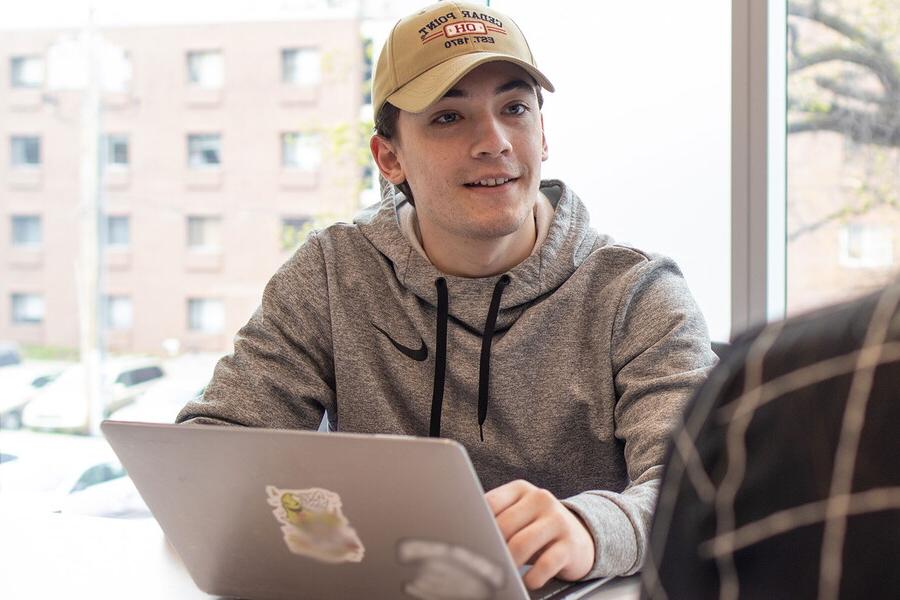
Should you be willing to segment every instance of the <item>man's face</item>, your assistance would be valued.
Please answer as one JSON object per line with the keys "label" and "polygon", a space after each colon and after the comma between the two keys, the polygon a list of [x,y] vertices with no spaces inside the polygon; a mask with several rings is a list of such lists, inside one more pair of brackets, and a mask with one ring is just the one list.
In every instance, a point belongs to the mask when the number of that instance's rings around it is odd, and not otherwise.
{"label": "man's face", "polygon": [[389,179],[396,183],[406,180],[412,189],[421,230],[431,244],[442,242],[450,237],[483,240],[502,238],[520,230],[531,215],[538,193],[541,163],[547,156],[542,119],[532,78],[522,68],[507,62],[492,62],[478,67],[463,78],[440,100],[421,113],[400,112],[396,136],[391,140],[397,166]]}

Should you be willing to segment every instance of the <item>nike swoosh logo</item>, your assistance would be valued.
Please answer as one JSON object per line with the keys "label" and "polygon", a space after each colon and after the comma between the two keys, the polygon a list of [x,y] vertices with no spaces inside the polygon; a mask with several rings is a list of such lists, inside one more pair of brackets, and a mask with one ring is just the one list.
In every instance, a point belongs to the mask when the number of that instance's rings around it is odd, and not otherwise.
{"label": "nike swoosh logo", "polygon": [[372,323],[373,327],[386,336],[393,346],[403,354],[409,358],[419,362],[427,360],[428,354],[428,349],[423,339],[421,346],[418,350],[410,348],[395,341],[388,333],[378,326]]}

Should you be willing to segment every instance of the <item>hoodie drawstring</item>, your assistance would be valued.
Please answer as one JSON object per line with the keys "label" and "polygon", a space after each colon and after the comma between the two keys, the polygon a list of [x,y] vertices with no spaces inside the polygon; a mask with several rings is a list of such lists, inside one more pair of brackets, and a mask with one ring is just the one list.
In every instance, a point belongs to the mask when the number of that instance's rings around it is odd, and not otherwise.
{"label": "hoodie drawstring", "polygon": [[438,298],[436,332],[436,346],[432,404],[430,426],[430,437],[440,437],[441,417],[445,378],[446,362],[446,336],[449,311],[449,301],[446,280],[439,277],[435,282]]}
{"label": "hoodie drawstring", "polygon": [[483,425],[486,419],[489,387],[490,363],[490,352],[501,299],[504,290],[510,281],[509,275],[503,275],[498,281],[494,289],[489,310],[484,329],[482,340],[482,346],[480,362],[478,408],[478,418],[480,437],[482,442],[484,441],[483,432]]}
{"label": "hoodie drawstring", "polygon": [[[430,437],[440,437],[442,407],[446,370],[446,337],[449,314],[449,300],[446,279],[438,278],[435,282],[438,298],[436,332],[436,344],[434,380],[430,426]],[[478,396],[478,419],[480,438],[483,443],[483,425],[486,419],[488,402],[490,374],[490,353],[502,296],[504,290],[511,280],[508,275],[503,275],[495,284],[482,338],[482,344],[479,373]]]}

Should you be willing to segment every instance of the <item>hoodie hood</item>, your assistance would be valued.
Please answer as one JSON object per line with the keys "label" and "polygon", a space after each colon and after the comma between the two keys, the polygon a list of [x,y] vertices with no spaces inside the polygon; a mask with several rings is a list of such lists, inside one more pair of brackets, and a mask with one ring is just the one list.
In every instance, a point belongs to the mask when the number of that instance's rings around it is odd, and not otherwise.
{"label": "hoodie hood", "polygon": [[[502,294],[496,324],[496,331],[508,329],[529,305],[561,286],[595,248],[611,242],[609,238],[598,234],[590,228],[589,215],[584,205],[565,184],[557,180],[542,181],[540,189],[554,206],[555,213],[548,232],[540,248],[518,265],[505,273],[510,279]],[[361,212],[354,220],[360,231],[378,251],[390,261],[400,284],[431,306],[438,307],[437,279],[444,278],[450,299],[449,316],[480,335],[484,332],[486,312],[491,303],[495,287],[501,275],[483,278],[469,278],[446,275],[440,272],[409,243],[400,227],[398,208],[407,198],[390,184],[385,189],[383,201]]]}

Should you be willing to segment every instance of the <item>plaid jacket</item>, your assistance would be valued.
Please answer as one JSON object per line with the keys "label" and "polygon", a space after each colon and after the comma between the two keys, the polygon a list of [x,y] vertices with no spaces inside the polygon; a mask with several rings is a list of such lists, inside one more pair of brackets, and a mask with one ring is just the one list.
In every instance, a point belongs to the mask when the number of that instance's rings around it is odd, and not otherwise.
{"label": "plaid jacket", "polygon": [[661,487],[651,538],[651,550],[643,572],[644,598],[766,598],[900,598],[900,286],[898,282],[873,295],[766,326],[741,336],[693,399],[676,436]]}

